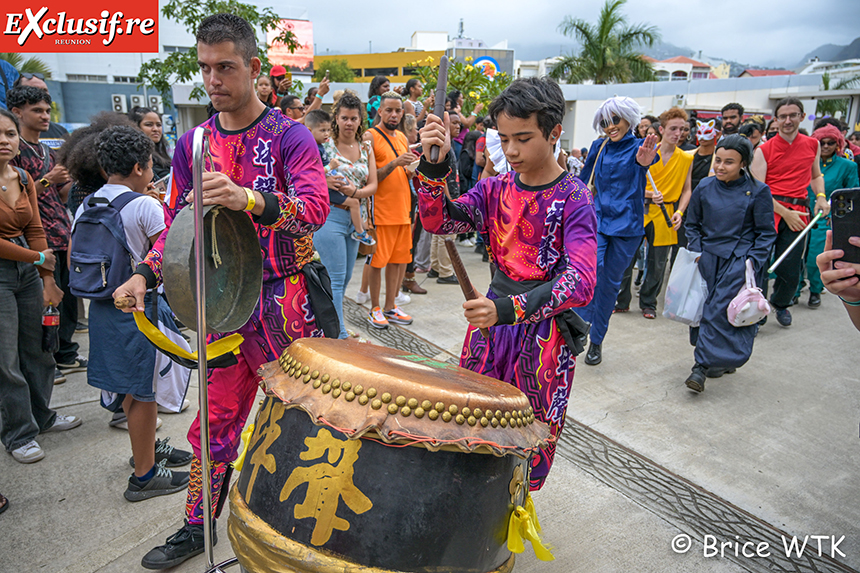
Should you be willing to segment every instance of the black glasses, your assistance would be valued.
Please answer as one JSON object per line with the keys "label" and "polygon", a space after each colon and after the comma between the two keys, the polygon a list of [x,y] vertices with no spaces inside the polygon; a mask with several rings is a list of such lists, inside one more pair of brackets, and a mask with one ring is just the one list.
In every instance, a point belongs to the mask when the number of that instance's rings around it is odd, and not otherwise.
{"label": "black glasses", "polygon": [[298,106],[292,106],[288,107],[288,109],[295,110],[299,110],[304,108],[304,106],[300,106],[302,105]]}
{"label": "black glasses", "polygon": [[44,81],[45,77],[44,74],[40,73],[32,73],[24,72],[19,74],[26,79],[31,79],[36,78]]}
{"label": "black glasses", "polygon": [[600,127],[605,130],[611,125],[618,125],[622,119],[616,115],[612,115],[611,122],[605,119],[601,119],[599,123]]}
{"label": "black glasses", "polygon": [[838,143],[834,140],[821,140],[820,142],[821,146],[834,146]]}

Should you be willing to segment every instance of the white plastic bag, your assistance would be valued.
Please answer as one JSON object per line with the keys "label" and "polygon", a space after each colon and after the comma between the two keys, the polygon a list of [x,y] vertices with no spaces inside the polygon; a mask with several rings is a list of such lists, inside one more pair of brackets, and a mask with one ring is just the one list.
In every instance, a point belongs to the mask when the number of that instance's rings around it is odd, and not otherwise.
{"label": "white plastic bag", "polygon": [[731,326],[740,327],[751,326],[767,316],[771,310],[770,305],[763,295],[761,289],[757,287],[751,260],[746,259],[745,284],[740,290],[738,294],[730,303],[727,309],[727,316]]}
{"label": "white plastic bag", "polygon": [[672,320],[692,326],[698,326],[702,317],[704,304],[707,297],[707,286],[699,271],[696,259],[702,254],[692,252],[681,246],[678,253],[667,284],[663,316]]}

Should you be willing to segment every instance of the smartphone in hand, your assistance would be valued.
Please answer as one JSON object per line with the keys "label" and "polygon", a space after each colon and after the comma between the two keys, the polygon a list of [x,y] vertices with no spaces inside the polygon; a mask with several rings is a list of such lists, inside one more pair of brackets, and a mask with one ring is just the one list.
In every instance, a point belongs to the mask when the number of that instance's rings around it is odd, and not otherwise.
{"label": "smartphone in hand", "polygon": [[833,234],[833,248],[843,250],[845,254],[841,260],[848,263],[860,264],[860,247],[849,244],[849,236],[860,236],[860,188],[853,189],[842,189],[834,191],[831,195],[831,211],[830,215]]}

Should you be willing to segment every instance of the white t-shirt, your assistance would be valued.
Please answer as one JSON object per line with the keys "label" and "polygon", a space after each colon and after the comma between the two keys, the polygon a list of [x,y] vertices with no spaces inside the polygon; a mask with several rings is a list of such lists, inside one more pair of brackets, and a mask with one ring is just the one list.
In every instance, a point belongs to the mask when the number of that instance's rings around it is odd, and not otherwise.
{"label": "white t-shirt", "polygon": [[[129,248],[136,264],[141,262],[150,249],[149,237],[163,231],[166,227],[164,220],[163,208],[156,199],[145,195],[141,195],[127,204],[120,213]],[[123,185],[106,184],[93,195],[112,201],[122,194],[133,190]],[[84,208],[83,203],[78,209],[75,215],[75,224],[83,212]]]}

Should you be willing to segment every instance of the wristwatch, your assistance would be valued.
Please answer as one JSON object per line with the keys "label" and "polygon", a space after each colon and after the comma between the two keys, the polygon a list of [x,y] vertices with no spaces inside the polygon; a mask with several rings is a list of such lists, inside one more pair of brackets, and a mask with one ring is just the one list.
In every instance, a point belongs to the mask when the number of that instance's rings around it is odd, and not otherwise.
{"label": "wristwatch", "polygon": [[39,182],[44,188],[48,188],[50,185],[50,183],[47,178],[43,177],[39,180]]}

